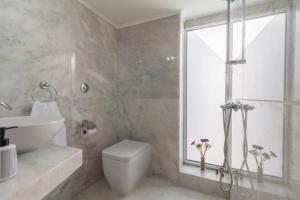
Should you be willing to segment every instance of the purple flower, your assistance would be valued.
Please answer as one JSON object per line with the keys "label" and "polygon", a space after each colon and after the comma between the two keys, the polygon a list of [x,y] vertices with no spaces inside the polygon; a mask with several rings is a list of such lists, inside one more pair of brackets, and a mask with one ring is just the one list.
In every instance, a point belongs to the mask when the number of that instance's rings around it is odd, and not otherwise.
{"label": "purple flower", "polygon": [[195,145],[195,141],[194,140],[191,144],[191,145]]}
{"label": "purple flower", "polygon": [[207,139],[201,139],[199,140],[203,143],[206,143],[210,141]]}

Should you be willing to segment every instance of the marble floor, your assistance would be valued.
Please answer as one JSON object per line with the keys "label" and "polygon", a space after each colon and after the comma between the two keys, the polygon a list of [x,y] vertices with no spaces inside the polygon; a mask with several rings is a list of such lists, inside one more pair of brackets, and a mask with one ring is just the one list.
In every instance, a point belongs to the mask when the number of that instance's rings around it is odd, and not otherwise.
{"label": "marble floor", "polygon": [[112,193],[110,189],[105,180],[102,180],[96,183],[84,191],[75,198],[75,200],[224,200],[223,198],[211,196],[209,195],[175,185],[167,181],[156,178],[147,178],[138,187],[135,192],[128,196],[124,197],[120,197]]}

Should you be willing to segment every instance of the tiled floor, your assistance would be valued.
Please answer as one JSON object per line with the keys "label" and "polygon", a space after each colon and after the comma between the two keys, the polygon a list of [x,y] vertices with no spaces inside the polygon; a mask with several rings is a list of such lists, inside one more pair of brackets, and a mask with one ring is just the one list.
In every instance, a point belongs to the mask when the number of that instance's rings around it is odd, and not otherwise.
{"label": "tiled floor", "polygon": [[120,197],[112,193],[109,187],[106,182],[102,180],[91,186],[91,187],[84,191],[75,198],[75,200],[225,200],[219,197],[215,197],[205,194],[192,190],[177,186],[167,181],[155,178],[146,178],[140,185],[133,193],[128,196],[124,197]]}

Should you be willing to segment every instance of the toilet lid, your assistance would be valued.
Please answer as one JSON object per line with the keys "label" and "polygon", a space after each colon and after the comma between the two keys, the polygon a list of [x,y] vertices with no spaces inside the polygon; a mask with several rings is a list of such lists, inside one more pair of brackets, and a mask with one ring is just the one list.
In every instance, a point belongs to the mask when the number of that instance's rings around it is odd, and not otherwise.
{"label": "toilet lid", "polygon": [[146,148],[151,146],[147,143],[140,142],[128,140],[123,140],[123,141],[107,148],[102,151],[102,156],[108,158],[115,160],[122,161],[128,161],[137,155],[145,149]]}

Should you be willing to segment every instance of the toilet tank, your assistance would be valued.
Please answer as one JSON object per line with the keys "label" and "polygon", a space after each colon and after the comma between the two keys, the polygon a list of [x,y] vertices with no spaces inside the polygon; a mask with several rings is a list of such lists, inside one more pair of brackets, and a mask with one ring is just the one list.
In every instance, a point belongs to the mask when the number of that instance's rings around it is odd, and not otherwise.
{"label": "toilet tank", "polygon": [[127,140],[126,140],[107,148],[102,151],[103,167],[104,173],[107,180],[113,191],[118,194],[125,195],[131,192],[143,177],[146,173],[150,162],[151,156],[151,148],[150,144],[146,143]]}

